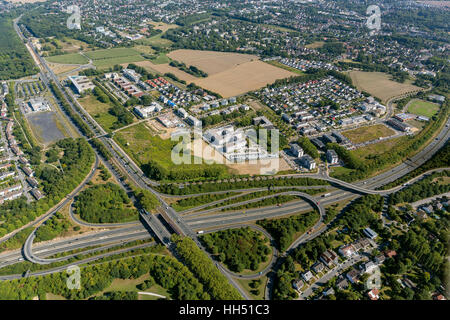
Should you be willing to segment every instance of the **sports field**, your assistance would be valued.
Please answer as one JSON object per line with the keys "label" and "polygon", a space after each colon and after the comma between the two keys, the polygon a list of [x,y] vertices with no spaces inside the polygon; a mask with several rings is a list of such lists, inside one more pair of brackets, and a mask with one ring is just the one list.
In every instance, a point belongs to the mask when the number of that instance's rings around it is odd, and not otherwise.
{"label": "sports field", "polygon": [[422,100],[417,99],[410,102],[408,106],[408,112],[414,114],[423,116],[427,117],[431,117],[438,112],[439,108],[439,105],[437,104]]}
{"label": "sports field", "polygon": [[410,84],[404,84],[400,83],[390,80],[390,75],[385,73],[377,72],[350,71],[349,74],[358,90],[362,90],[367,92],[376,97],[380,98],[384,103],[388,100],[393,97],[412,92],[422,90],[418,87]]}
{"label": "sports field", "polygon": [[89,62],[87,58],[77,53],[71,53],[73,54],[68,54],[53,56],[45,58],[48,62],[64,64],[78,64],[83,65],[81,64],[86,64]]}
{"label": "sports field", "polygon": [[362,127],[356,129],[343,132],[341,133],[356,144],[377,139],[381,137],[387,137],[395,134],[395,132],[386,126],[382,124],[376,124],[378,125]]}

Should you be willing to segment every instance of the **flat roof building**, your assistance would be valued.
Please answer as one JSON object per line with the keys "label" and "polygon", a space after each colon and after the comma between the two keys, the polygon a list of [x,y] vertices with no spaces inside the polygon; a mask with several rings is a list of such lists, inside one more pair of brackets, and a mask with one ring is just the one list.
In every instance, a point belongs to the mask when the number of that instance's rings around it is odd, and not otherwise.
{"label": "flat roof building", "polygon": [[76,93],[80,94],[84,92],[90,90],[94,90],[95,86],[90,80],[90,79],[85,76],[68,76],[69,79],[72,83],[76,91]]}

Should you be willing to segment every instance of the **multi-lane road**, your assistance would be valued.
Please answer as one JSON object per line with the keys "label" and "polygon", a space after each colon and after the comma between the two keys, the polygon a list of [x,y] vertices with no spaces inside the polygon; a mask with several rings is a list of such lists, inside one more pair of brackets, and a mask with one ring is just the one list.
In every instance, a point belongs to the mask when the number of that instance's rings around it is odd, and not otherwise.
{"label": "multi-lane road", "polygon": [[[145,177],[142,171],[92,117],[87,113],[70,92],[65,90],[54,73],[48,66],[46,62],[37,52],[32,43],[28,40],[28,45],[39,60],[40,67],[43,68],[41,75],[43,82],[48,86],[50,78],[60,90],[72,109],[81,116],[85,123],[89,126],[112,155],[113,160],[124,173],[138,186],[152,192],[159,199],[161,214],[152,216],[141,214],[141,220],[148,229],[170,249],[174,247],[170,240],[171,232],[157,217],[162,216],[180,233],[193,239],[200,248],[204,249],[197,236],[195,230],[217,228],[224,229],[241,225],[265,218],[277,217],[301,211],[310,209],[311,205],[319,210],[322,218],[325,213],[324,206],[359,196],[363,194],[389,194],[403,187],[403,185],[390,190],[376,190],[376,189],[401,177],[418,167],[433,156],[449,139],[449,120],[434,140],[409,160],[394,168],[369,179],[353,184],[331,178],[325,175],[290,175],[309,177],[326,180],[339,189],[331,192],[327,197],[319,199],[297,191],[292,191],[309,202],[288,203],[280,207],[273,207],[253,209],[242,212],[218,213],[213,215],[203,214],[190,217],[189,215],[182,216],[170,207],[163,196],[153,188],[159,184]],[[44,264],[51,263],[52,259],[45,259],[45,255],[38,246],[32,247],[34,236],[34,231],[24,245],[23,251],[27,259],[35,263]],[[321,217],[313,233],[305,234],[294,242],[289,249],[290,250],[301,244],[314,238],[324,230]],[[128,232],[126,228],[122,228],[123,234],[93,240],[91,245],[103,245],[112,241],[131,240],[130,236],[126,237]],[[86,241],[79,245],[63,242],[56,247],[47,249],[52,254],[86,247]],[[249,298],[247,293],[235,282],[234,276],[220,264],[214,262],[218,268],[236,288],[244,298]],[[20,37],[24,39],[15,20],[16,30]],[[279,263],[272,262],[269,266],[274,270]],[[7,259],[21,259],[16,255]],[[55,268],[52,272],[58,272],[62,270]],[[142,225],[128,228],[143,228]],[[145,236],[139,232],[134,232],[139,236]],[[49,216],[44,216],[41,221],[45,220]],[[44,273],[36,273],[32,275],[39,275]],[[270,269],[264,270],[266,274]],[[65,201],[71,201],[70,197]],[[266,297],[271,296],[266,293]]]}

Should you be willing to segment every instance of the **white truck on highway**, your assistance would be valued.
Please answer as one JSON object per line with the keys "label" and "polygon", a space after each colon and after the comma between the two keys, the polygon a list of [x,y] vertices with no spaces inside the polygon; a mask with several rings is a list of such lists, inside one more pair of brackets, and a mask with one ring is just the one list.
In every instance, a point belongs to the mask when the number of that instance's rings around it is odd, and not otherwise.
{"label": "white truck on highway", "polygon": [[203,234],[204,232],[205,231],[201,230],[196,233],[198,234]]}

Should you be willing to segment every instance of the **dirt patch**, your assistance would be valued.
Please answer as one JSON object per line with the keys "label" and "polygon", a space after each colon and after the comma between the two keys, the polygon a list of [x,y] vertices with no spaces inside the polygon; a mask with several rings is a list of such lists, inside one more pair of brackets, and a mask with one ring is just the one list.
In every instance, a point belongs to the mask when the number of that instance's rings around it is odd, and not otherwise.
{"label": "dirt patch", "polygon": [[57,75],[69,72],[76,69],[78,68],[75,66],[73,66],[61,64],[48,63],[49,66],[53,72]]}

